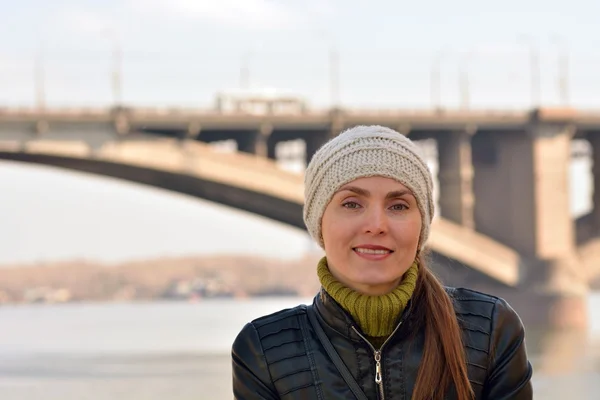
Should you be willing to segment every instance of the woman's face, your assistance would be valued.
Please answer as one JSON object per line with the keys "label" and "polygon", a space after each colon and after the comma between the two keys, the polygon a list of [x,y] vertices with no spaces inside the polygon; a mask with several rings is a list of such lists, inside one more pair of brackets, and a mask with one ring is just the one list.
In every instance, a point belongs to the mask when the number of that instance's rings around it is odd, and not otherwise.
{"label": "woman's face", "polygon": [[326,256],[331,273],[342,283],[355,290],[368,295],[380,295],[388,293],[397,287],[406,271],[410,268],[415,259],[418,247],[421,228],[421,215],[415,198],[410,190],[396,180],[384,177],[369,177],[357,179],[341,187],[335,194],[325,210],[322,220],[322,232]]}

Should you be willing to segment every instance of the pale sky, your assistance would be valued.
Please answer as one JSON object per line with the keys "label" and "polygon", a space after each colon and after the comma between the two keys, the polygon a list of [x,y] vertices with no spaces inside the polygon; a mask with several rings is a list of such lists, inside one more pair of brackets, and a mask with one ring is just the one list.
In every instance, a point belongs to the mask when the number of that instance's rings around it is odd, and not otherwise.
{"label": "pale sky", "polygon": [[0,105],[29,105],[34,103],[33,60],[37,48],[43,48],[47,102],[51,105],[105,105],[112,101],[110,77],[113,43],[119,43],[123,53],[123,101],[132,105],[210,106],[216,91],[238,88],[241,60],[247,53],[251,87],[274,88],[305,97],[316,106],[330,104],[328,49],[333,46],[340,54],[340,94],[342,105],[381,107],[423,107],[431,105],[429,80],[434,57],[443,51],[441,95],[444,106],[457,106],[459,99],[458,60],[468,60],[471,107],[525,107],[531,105],[529,50],[532,45],[541,52],[540,66],[543,104],[556,104],[558,100],[557,77],[557,39],[570,53],[569,83],[571,104],[582,107],[600,107],[598,71],[600,67],[600,35],[598,29],[600,2],[592,0],[507,0],[500,2],[469,0],[432,0],[414,1],[392,0],[81,0],[0,0]]}
{"label": "pale sky", "polygon": [[0,244],[0,265],[15,262],[30,262],[50,260],[87,259],[111,263],[125,260],[161,256],[182,256],[212,253],[260,254],[269,257],[294,259],[315,248],[304,231],[251,214],[168,191],[109,178],[62,170],[57,168],[0,161]]}
{"label": "pale sky", "polygon": [[[494,3],[470,0],[389,1],[309,0],[40,0],[0,1],[0,107],[35,105],[34,60],[37,50],[42,48],[47,106],[104,106],[112,104],[111,77],[114,43],[118,43],[123,55],[122,98],[127,105],[211,107],[215,92],[239,88],[241,59],[248,53],[249,81],[253,89],[273,88],[306,98],[314,106],[330,106],[329,49],[334,48],[340,53],[339,78],[341,105],[349,107],[430,107],[431,101],[429,80],[434,58],[443,52],[441,94],[443,106],[455,107],[459,100],[458,61],[468,59],[470,106],[491,108],[526,107],[531,105],[529,45],[540,51],[542,105],[558,104],[556,37],[569,51],[569,104],[579,107],[600,107],[600,34],[598,29],[599,1],[508,0]],[[296,257],[309,247],[305,232],[193,199],[127,183],[43,167],[0,163],[0,263],[80,257],[110,261],[166,255],[188,255],[212,250]]]}

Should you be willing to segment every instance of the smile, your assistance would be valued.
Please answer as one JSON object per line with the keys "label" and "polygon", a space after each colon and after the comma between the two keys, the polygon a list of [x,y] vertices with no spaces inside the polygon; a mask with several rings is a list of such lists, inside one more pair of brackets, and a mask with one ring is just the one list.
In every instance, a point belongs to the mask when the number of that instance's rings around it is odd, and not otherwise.
{"label": "smile", "polygon": [[391,250],[381,249],[375,249],[359,248],[355,248],[354,250],[359,253],[366,254],[386,254],[391,253]]}
{"label": "smile", "polygon": [[369,260],[373,261],[377,261],[382,260],[388,257],[393,251],[389,249],[381,248],[372,249],[374,248],[355,247],[357,248],[353,248],[354,252],[360,257]]}

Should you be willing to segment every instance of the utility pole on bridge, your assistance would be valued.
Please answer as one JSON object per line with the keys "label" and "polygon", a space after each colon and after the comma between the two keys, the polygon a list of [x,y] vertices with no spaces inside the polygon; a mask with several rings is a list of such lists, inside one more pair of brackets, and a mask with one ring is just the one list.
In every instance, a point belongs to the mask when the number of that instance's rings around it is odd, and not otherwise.
{"label": "utility pole on bridge", "polygon": [[35,90],[36,103],[37,109],[41,111],[45,109],[45,81],[44,60],[43,55],[44,47],[42,43],[40,43],[37,50],[35,60],[34,74]]}

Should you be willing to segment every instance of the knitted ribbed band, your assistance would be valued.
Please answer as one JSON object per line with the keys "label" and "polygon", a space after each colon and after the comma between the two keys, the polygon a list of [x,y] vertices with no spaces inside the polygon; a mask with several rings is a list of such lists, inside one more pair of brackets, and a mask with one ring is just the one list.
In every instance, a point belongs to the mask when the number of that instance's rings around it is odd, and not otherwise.
{"label": "knitted ribbed band", "polygon": [[391,292],[383,295],[373,296],[362,294],[344,285],[335,278],[329,269],[326,257],[322,257],[317,266],[317,271],[320,282],[326,292],[347,311],[351,314],[354,319],[368,336],[376,338],[389,336],[396,326],[398,317],[404,310],[412,296],[415,289],[418,276],[418,262],[414,262],[404,275],[399,285]]}
{"label": "knitted ribbed band", "polygon": [[395,179],[411,190],[416,199],[422,220],[420,239],[420,249],[424,246],[428,238],[431,222],[434,214],[433,191],[433,181],[431,173],[417,146],[405,136],[389,128],[380,126],[358,126],[343,132],[326,143],[314,154],[306,170],[304,180],[305,186],[303,216],[305,224],[312,238],[324,249],[324,245],[321,230],[321,220],[326,207],[337,190],[347,183],[362,177],[379,176]]}

